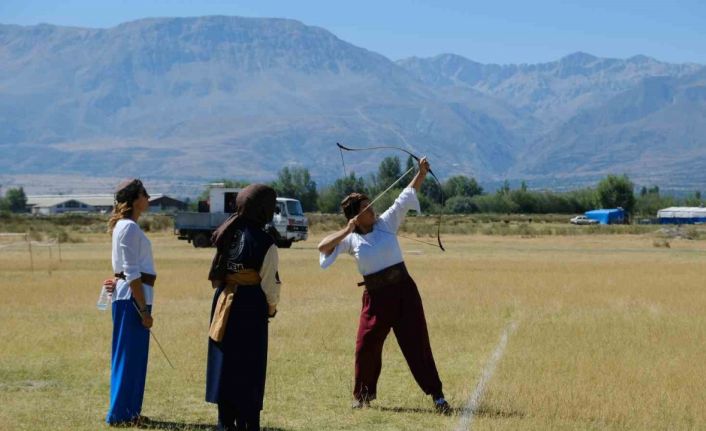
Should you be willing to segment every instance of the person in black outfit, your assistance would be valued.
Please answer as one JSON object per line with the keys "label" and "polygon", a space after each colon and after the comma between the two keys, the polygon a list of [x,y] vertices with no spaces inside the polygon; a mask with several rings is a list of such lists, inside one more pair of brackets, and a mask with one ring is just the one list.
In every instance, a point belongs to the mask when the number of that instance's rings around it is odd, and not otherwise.
{"label": "person in black outfit", "polygon": [[276,204],[276,192],[266,185],[253,184],[243,189],[238,195],[236,201],[236,212],[214,232],[212,240],[217,249],[209,275],[215,291],[211,311],[211,324],[209,332],[206,391],[206,401],[218,404],[218,429],[226,431],[234,430],[245,431],[260,430],[260,412],[263,406],[266,372],[268,337],[268,319],[276,314],[281,284],[277,273],[278,261],[277,248],[272,237],[263,230],[266,223],[272,219]]}

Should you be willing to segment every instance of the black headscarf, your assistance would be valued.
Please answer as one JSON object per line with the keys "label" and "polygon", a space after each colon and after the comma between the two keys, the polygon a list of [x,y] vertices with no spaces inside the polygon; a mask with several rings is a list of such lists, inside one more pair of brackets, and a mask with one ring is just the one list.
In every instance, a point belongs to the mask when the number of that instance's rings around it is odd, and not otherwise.
{"label": "black headscarf", "polygon": [[209,275],[209,280],[220,280],[225,277],[226,269],[226,251],[230,248],[235,229],[244,225],[249,224],[258,228],[263,228],[267,222],[272,221],[276,206],[276,193],[274,189],[264,184],[251,184],[238,193],[236,200],[236,212],[226,219],[214,232],[211,239],[217,249]]}

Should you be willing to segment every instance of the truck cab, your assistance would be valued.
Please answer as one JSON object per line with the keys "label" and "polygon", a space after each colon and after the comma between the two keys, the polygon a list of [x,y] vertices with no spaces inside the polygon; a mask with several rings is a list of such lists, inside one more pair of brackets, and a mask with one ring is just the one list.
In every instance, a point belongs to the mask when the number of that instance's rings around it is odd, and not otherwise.
{"label": "truck cab", "polygon": [[289,248],[293,242],[307,239],[308,235],[308,221],[303,212],[301,204],[298,200],[290,198],[281,198],[277,197],[277,207],[272,221],[270,225],[275,229],[279,238],[275,236],[278,247]]}
{"label": "truck cab", "polygon": [[[207,247],[211,246],[210,238],[215,229],[236,210],[236,202],[237,194],[243,189],[237,188],[227,188],[217,184],[212,184],[209,193],[209,201],[199,202],[199,212],[180,212],[175,215],[174,231],[180,240],[185,240],[191,243],[196,247]],[[308,236],[308,221],[302,210],[301,204],[298,200],[291,198],[278,197],[276,210],[273,219],[264,228],[274,237],[277,247],[288,248],[296,241],[306,240]]]}

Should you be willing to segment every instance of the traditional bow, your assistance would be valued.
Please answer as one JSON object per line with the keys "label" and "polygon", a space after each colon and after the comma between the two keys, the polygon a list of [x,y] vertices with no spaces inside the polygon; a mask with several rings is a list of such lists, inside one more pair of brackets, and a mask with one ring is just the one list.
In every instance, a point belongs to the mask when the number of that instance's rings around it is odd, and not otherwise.
{"label": "traditional bow", "polygon": [[[343,157],[343,151],[363,151],[385,149],[399,150],[409,155],[419,163],[420,162],[420,158],[411,152],[403,148],[391,146],[380,146],[360,148],[353,148],[345,146],[337,142],[336,144],[338,147],[340,152],[343,165],[345,172],[345,163]],[[440,211],[438,215],[437,232],[437,237],[438,247],[443,251],[445,251],[440,238],[440,229],[442,217],[442,213]],[[428,171],[437,183],[439,187],[440,197],[440,205],[443,206],[443,189],[441,183],[438,178],[430,168]],[[385,191],[382,192],[378,198],[392,188],[388,187]],[[419,241],[427,244],[434,245],[423,241]],[[395,183],[401,179],[400,177]]]}

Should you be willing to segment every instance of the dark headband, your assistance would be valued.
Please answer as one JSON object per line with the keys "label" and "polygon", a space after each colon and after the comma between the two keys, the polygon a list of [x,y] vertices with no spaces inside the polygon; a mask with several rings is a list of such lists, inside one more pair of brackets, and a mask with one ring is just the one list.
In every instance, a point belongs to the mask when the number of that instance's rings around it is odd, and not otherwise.
{"label": "dark headband", "polygon": [[362,193],[354,193],[356,192],[350,194],[341,202],[341,206],[343,210],[345,217],[349,220],[356,216],[360,211],[361,207],[361,203],[365,200],[369,200],[368,196]]}
{"label": "dark headband", "polygon": [[117,186],[115,194],[115,201],[119,203],[131,203],[140,197],[140,194],[143,193],[147,196],[147,194],[143,184],[140,179],[129,179],[123,181]]}

